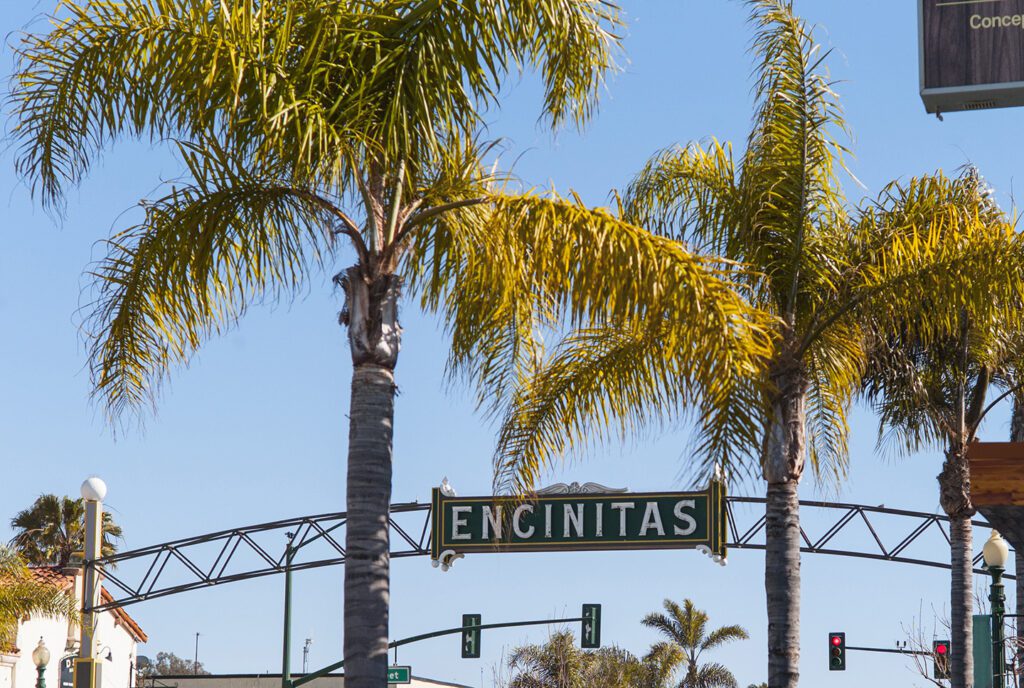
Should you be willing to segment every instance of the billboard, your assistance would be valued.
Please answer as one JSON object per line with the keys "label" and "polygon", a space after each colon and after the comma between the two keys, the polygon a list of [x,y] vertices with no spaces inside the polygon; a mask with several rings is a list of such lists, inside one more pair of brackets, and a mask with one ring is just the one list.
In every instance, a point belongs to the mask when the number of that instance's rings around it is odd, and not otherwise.
{"label": "billboard", "polygon": [[928,113],[937,113],[996,108],[1024,105],[1024,0],[919,0],[920,85],[922,98]]}

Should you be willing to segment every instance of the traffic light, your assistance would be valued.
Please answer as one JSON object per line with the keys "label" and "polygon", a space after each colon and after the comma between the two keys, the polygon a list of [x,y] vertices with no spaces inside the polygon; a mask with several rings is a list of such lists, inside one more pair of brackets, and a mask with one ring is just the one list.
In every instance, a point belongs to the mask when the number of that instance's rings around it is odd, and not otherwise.
{"label": "traffic light", "polygon": [[846,653],[845,632],[833,632],[829,634],[829,671],[846,671]]}
{"label": "traffic light", "polygon": [[933,673],[934,678],[941,679],[947,679],[951,678],[950,671],[950,658],[951,648],[950,641],[946,640],[941,640],[937,641],[933,641],[933,658],[934,660]]}
{"label": "traffic light", "polygon": [[481,614],[464,614],[462,618],[462,626],[464,630],[462,631],[461,654],[462,658],[480,658],[481,654],[481,646],[480,648],[481,634],[479,627],[481,627]]}
{"label": "traffic light", "polygon": [[583,604],[582,619],[581,642],[581,648],[588,649],[595,649],[600,647],[600,642],[601,604]]}

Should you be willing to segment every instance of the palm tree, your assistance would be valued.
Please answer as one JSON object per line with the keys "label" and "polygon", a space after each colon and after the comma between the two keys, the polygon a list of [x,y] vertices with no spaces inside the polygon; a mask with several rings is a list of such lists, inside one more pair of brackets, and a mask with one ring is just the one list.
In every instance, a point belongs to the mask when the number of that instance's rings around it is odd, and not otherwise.
{"label": "palm tree", "polygon": [[508,665],[513,674],[508,688],[584,688],[591,685],[588,681],[588,674],[591,663],[591,654],[578,649],[573,633],[569,631],[559,631],[551,635],[544,645],[526,645],[515,648],[509,656]]}
{"label": "palm tree", "polygon": [[579,324],[590,318],[622,320],[673,308],[690,316],[677,344],[717,371],[751,370],[768,347],[724,266],[701,258],[606,211],[586,209],[577,199],[521,191],[484,164],[491,148],[479,139],[484,111],[495,106],[507,75],[535,67],[545,86],[543,117],[553,127],[584,124],[594,111],[598,89],[614,63],[620,23],[614,3],[589,0],[498,0],[486,3],[431,0],[300,0],[288,3],[139,0],[127,3],[68,0],[48,35],[24,35],[18,48],[13,93],[17,167],[47,207],[60,209],[66,188],[82,180],[105,145],[122,136],[172,139],[188,173],[162,196],[144,203],[144,221],[110,237],[107,258],[94,268],[96,298],[88,329],[94,389],[114,421],[151,403],[172,367],[184,365],[206,338],[234,324],[252,303],[291,295],[348,247],[355,262],[335,276],[346,296],[341,321],[347,327],[353,367],[349,420],[344,630],[346,681],[353,688],[382,685],[387,667],[389,573],[387,512],[391,493],[394,375],[400,344],[399,303],[403,290],[413,293],[427,311],[439,313],[452,336],[450,371],[476,380],[482,401],[498,403],[538,357],[537,328]]}
{"label": "palm tree", "polygon": [[35,615],[50,617],[64,617],[74,620],[77,614],[74,598],[56,587],[35,581],[21,556],[13,549],[0,545],[0,649],[13,649],[16,638],[18,622],[24,618]]}
{"label": "palm tree", "polygon": [[[970,473],[967,452],[988,412],[1003,398],[1015,392],[1007,365],[1013,352],[1010,343],[1019,339],[1019,316],[964,306],[952,315],[956,329],[939,338],[923,342],[919,330],[933,327],[934,312],[920,313],[926,322],[909,318],[895,334],[887,326],[873,335],[863,391],[879,416],[879,444],[890,438],[905,453],[938,446],[946,453],[939,479],[940,505],[950,519],[951,581],[951,686],[965,688],[973,683],[972,627],[973,591],[973,529],[970,521],[976,512],[970,497]],[[997,206],[980,176],[971,169],[963,176],[962,193],[972,198],[979,212],[989,218],[987,222],[1009,224],[1009,220]],[[1008,385],[1011,389],[990,403],[987,396],[997,385]]]}
{"label": "palm tree", "polygon": [[[52,566],[62,568],[70,565],[74,552],[84,552],[84,540],[85,508],[83,499],[74,499],[47,494],[38,497],[30,508],[21,511],[10,521],[15,533],[9,544],[32,566]],[[109,556],[117,551],[116,540],[122,539],[122,530],[113,520],[109,512],[103,512],[101,556]]]}
{"label": "palm tree", "polygon": [[799,679],[800,535],[798,488],[808,462],[817,475],[842,477],[847,461],[847,410],[866,363],[865,330],[867,323],[893,329],[923,307],[918,294],[930,294],[931,338],[947,330],[962,304],[1005,310],[1023,287],[1019,276],[1020,242],[1003,217],[989,214],[972,189],[970,175],[952,179],[940,174],[886,187],[877,201],[852,212],[845,201],[837,178],[844,152],[836,137],[846,129],[825,68],[826,58],[788,0],[751,0],[757,62],[755,124],[742,158],[735,160],[731,146],[717,142],[670,149],[655,156],[632,183],[623,202],[623,217],[707,254],[733,261],[735,280],[753,304],[773,318],[773,350],[768,364],[754,375],[706,381],[690,350],[675,347],[676,331],[687,318],[670,307],[656,319],[599,321],[565,338],[538,374],[518,390],[505,416],[495,460],[497,488],[528,490],[541,469],[575,446],[590,444],[611,418],[621,436],[685,418],[685,411],[697,405],[695,454],[707,471],[717,462],[741,474],[757,465],[767,487],[765,582],[768,618],[768,683],[773,688],[794,688]]}
{"label": "palm tree", "polygon": [[686,667],[685,675],[678,684],[678,688],[736,688],[738,684],[731,672],[723,665],[716,663],[700,664],[699,659],[703,653],[731,641],[750,638],[748,632],[738,625],[724,626],[708,632],[708,615],[695,607],[691,600],[685,598],[682,607],[667,598],[664,603],[665,613],[650,613],[641,621],[645,626],[658,630],[668,640],[654,644],[648,658],[675,657],[679,664]]}
{"label": "palm tree", "polygon": [[[1010,430],[1010,442],[1024,442],[1024,390],[1021,386],[1019,374],[1014,374],[1010,379],[1009,385],[1014,389]],[[1015,548],[1015,572],[1020,572],[1015,581],[1015,599],[1018,629],[1024,629],[1024,548]],[[1017,635],[1024,635],[1020,630]],[[1013,373],[1017,373],[1016,366]]]}

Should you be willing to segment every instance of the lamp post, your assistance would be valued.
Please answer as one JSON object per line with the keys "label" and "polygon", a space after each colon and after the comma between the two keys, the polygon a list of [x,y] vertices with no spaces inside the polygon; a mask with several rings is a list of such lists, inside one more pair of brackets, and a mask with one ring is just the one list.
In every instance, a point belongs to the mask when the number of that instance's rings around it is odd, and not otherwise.
{"label": "lamp post", "polygon": [[85,561],[83,574],[79,656],[75,671],[78,672],[77,664],[89,664],[88,670],[82,675],[87,677],[85,683],[78,684],[78,688],[93,688],[95,684],[95,673],[94,669],[96,650],[95,640],[96,618],[92,610],[98,603],[100,595],[100,572],[95,562],[101,556],[102,546],[102,532],[103,500],[107,493],[107,488],[103,480],[94,476],[83,482],[80,490],[85,506],[85,540],[84,547]]}
{"label": "lamp post", "polygon": [[287,542],[285,553],[285,582],[284,605],[283,640],[282,661],[282,688],[290,688],[291,684],[290,661],[291,616],[292,576],[292,565],[295,554],[298,548],[293,543],[296,533],[286,532]]}
{"label": "lamp post", "polygon": [[33,651],[31,657],[37,669],[37,673],[36,688],[45,688],[45,671],[51,657],[50,651],[46,647],[42,636],[37,646]]}
{"label": "lamp post", "polygon": [[983,547],[983,557],[987,568],[992,576],[992,581],[990,594],[993,649],[994,688],[1005,688],[1005,643],[1003,626],[1005,610],[1005,598],[1004,587],[1001,581],[1009,555],[1009,549],[1007,544],[996,530],[992,530],[992,534]]}

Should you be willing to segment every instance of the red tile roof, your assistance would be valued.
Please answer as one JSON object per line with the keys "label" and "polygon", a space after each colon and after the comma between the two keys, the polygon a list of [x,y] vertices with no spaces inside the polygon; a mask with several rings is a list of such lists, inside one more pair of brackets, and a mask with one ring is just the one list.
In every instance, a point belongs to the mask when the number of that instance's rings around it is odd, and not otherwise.
{"label": "red tile roof", "polygon": [[[64,573],[61,569],[53,567],[34,567],[29,570],[37,582],[56,586],[63,590],[72,589],[75,583],[75,575]],[[109,611],[115,616],[118,623],[124,626],[136,641],[144,643],[148,641],[148,636],[131,616],[121,608],[115,608]],[[101,588],[101,598],[104,603],[113,602],[113,597],[105,588]]]}

